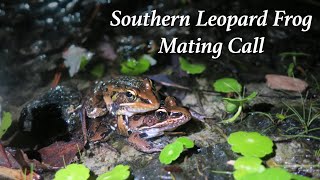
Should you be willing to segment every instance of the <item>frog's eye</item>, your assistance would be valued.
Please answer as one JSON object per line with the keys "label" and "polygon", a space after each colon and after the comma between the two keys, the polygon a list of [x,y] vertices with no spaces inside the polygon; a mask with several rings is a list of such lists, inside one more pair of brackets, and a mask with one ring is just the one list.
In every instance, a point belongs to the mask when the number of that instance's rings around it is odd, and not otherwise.
{"label": "frog's eye", "polygon": [[136,98],[136,92],[131,90],[127,90],[126,95],[126,96],[130,101],[134,101]]}
{"label": "frog's eye", "polygon": [[166,120],[168,116],[168,115],[167,111],[163,109],[160,109],[156,111],[155,114],[158,119],[162,121]]}

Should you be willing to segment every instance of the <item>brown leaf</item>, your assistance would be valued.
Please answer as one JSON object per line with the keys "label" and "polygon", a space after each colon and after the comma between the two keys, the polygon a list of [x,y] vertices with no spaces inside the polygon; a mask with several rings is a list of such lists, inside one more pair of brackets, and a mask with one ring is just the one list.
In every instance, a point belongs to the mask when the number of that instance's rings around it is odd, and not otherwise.
{"label": "brown leaf", "polygon": [[299,92],[303,92],[308,86],[308,84],[304,81],[300,79],[290,77],[281,75],[271,74],[269,74],[265,76],[265,77],[267,81],[267,86],[271,88],[271,89],[284,90]]}
{"label": "brown leaf", "polygon": [[60,141],[54,143],[49,146],[43,148],[38,151],[41,155],[43,163],[48,164],[51,166],[56,167],[63,167],[64,165],[64,160],[66,164],[68,164],[73,160],[77,153],[83,149],[84,145],[82,141],[72,140],[74,141],[64,142]]}

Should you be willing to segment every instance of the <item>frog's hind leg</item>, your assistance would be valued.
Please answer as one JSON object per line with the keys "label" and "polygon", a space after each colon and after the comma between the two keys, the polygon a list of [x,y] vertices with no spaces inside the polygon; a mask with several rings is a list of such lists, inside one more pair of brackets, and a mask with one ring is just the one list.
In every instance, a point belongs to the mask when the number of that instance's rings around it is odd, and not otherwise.
{"label": "frog's hind leg", "polygon": [[134,149],[136,149],[143,152],[149,153],[158,152],[162,150],[162,148],[160,147],[156,147],[154,144],[150,143],[141,137],[143,134],[136,133],[131,133],[128,139],[128,142],[136,148]]}

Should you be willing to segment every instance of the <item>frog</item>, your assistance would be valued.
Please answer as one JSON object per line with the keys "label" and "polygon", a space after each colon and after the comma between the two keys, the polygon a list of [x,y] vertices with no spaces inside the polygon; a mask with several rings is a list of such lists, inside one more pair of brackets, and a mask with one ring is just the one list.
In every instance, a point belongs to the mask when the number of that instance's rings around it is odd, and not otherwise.
{"label": "frog", "polygon": [[128,136],[128,142],[136,149],[143,152],[149,153],[158,152],[162,150],[162,146],[157,146],[150,142],[147,141],[152,138],[162,136],[165,132],[174,130],[180,126],[186,123],[191,119],[191,115],[188,109],[182,106],[178,106],[174,97],[170,96],[166,97],[163,105],[158,109],[154,111],[143,114],[138,114],[131,117],[126,120],[124,119],[123,123],[127,124],[127,132],[122,129],[118,129],[119,133],[123,135]]}
{"label": "frog", "polygon": [[[83,114],[92,119],[104,116],[110,114],[120,119],[122,119],[118,117],[123,116],[130,117],[135,114],[142,113],[155,110],[159,108],[160,104],[157,91],[156,91],[152,82],[149,78],[129,76],[122,76],[115,78],[111,79],[105,82],[103,81],[98,81],[93,89],[89,93],[90,95],[86,97],[83,104],[82,113],[82,130],[84,135],[84,139],[85,143],[87,142],[86,133],[87,131],[86,126],[86,122]],[[118,122],[118,128],[125,128]]]}
{"label": "frog", "polygon": [[129,117],[135,114],[142,113],[155,110],[159,108],[160,104],[157,92],[154,87],[152,81],[148,78],[129,76],[120,76],[120,77],[111,79],[105,82],[101,81],[96,82],[95,89],[94,87],[93,91],[85,103],[85,107],[86,113],[89,118],[94,118],[98,117],[103,116],[109,112],[114,115],[124,115]]}

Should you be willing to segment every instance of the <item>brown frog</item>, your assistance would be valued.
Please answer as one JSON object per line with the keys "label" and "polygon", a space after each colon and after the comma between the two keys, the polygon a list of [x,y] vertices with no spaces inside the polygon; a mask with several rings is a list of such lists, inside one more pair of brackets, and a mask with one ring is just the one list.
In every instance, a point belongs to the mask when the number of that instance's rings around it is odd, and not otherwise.
{"label": "brown frog", "polygon": [[[129,136],[128,141],[138,150],[149,153],[161,151],[162,147],[158,147],[151,143],[147,141],[148,139],[159,136],[163,135],[165,131],[171,131],[184,124],[191,119],[191,115],[189,111],[185,108],[177,106],[174,97],[166,97],[164,104],[162,104],[160,108],[155,111],[153,111],[141,114],[137,114],[130,117],[125,116],[121,116],[112,123],[108,125],[105,124],[105,121],[97,119],[96,123],[91,125],[89,131],[91,135],[89,135],[91,141],[100,141],[104,140],[107,134],[110,133],[110,129],[117,129],[118,133],[125,136]],[[120,122],[122,128],[116,127]]]}
{"label": "brown frog", "polygon": [[128,141],[133,144],[135,148],[141,151],[150,153],[154,152],[161,151],[162,147],[157,147],[153,144],[147,141],[147,139],[163,135],[167,131],[172,131],[189,121],[191,118],[191,114],[187,109],[183,107],[177,106],[175,99],[172,97],[166,97],[164,104],[158,110],[151,112],[146,113],[141,115],[142,114],[135,115],[127,119],[127,122],[123,120],[123,123],[127,123],[127,132],[119,130],[121,135],[129,136]]}
{"label": "brown frog", "polygon": [[[138,77],[122,76],[121,77],[115,78],[105,82],[97,82],[95,87],[93,90],[84,102],[83,114],[86,114],[90,118],[95,118],[103,116],[109,113],[116,116],[125,115],[123,116],[129,117],[135,114],[140,113],[144,113],[150,111],[155,110],[159,108],[160,104],[157,93],[153,87],[152,81],[147,78]],[[86,134],[86,129],[85,120],[83,120],[83,133]],[[118,123],[118,129],[124,129],[127,127],[123,127],[121,123]],[[87,141],[85,135],[85,142]]]}

